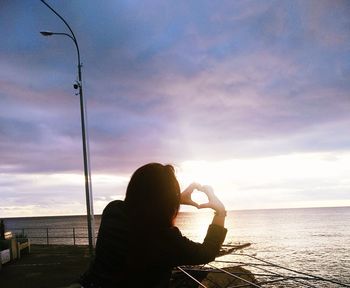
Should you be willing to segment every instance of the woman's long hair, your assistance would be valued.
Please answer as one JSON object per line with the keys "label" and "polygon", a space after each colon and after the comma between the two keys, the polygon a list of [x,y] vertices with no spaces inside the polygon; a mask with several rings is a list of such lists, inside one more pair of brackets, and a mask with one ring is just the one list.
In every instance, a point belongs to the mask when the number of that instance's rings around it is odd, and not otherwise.
{"label": "woman's long hair", "polygon": [[128,185],[126,193],[125,201],[131,224],[139,227],[150,228],[162,228],[171,227],[178,212],[180,204],[180,187],[175,175],[174,167],[170,165],[164,165],[157,163],[151,163],[143,166],[136,170],[132,176]]}

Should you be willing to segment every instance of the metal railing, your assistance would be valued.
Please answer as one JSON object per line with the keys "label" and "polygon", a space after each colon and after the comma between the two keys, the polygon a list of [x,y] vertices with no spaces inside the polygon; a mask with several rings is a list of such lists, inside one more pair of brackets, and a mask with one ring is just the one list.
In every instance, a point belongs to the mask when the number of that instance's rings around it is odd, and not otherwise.
{"label": "metal railing", "polygon": [[[234,260],[222,260],[218,259],[210,263],[200,266],[191,266],[177,267],[177,271],[183,274],[184,279],[189,279],[192,284],[187,284],[184,286],[184,281],[179,281],[177,285],[173,285],[172,288],[182,287],[202,287],[209,288],[213,287],[226,288],[254,287],[263,288],[287,287],[292,288],[308,287],[317,288],[331,288],[350,287],[350,283],[344,283],[337,279],[328,278],[289,268],[257,257],[252,255],[241,253],[232,253],[226,256],[240,259],[240,261]],[[249,268],[246,270],[244,269],[233,272],[228,271],[230,267]],[[226,277],[226,282],[221,280]],[[248,278],[253,276],[253,280]],[[207,276],[211,274],[211,277]]]}
{"label": "metal railing", "polygon": [[86,227],[73,227],[65,228],[47,227],[43,228],[31,227],[25,228],[16,228],[10,229],[13,233],[17,235],[17,238],[26,238],[30,239],[32,244],[45,244],[49,245],[51,244],[84,245],[88,245],[88,237]]}

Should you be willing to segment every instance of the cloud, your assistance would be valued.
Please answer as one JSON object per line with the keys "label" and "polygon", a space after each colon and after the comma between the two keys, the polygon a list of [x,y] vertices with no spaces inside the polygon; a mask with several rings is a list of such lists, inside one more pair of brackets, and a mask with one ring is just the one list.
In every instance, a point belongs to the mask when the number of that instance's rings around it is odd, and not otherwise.
{"label": "cloud", "polygon": [[[85,210],[85,198],[84,179],[82,174],[67,173],[63,174],[48,173],[44,174],[34,173],[29,174],[27,173],[0,173],[0,180],[2,203],[0,210],[0,215],[13,216],[20,216],[22,211],[26,210],[25,214],[44,215],[53,214],[51,215],[78,214],[84,214]],[[105,205],[109,202],[116,199],[123,199],[125,194],[127,184],[129,179],[129,175],[117,176],[101,174],[94,174],[92,179],[96,213],[101,213]],[[29,213],[27,212],[31,209],[34,209]]]}
{"label": "cloud", "polygon": [[[178,163],[193,159],[218,161],[236,158],[252,158],[308,152],[343,152],[349,150],[349,77],[349,5],[347,1],[288,2],[262,1],[179,2],[149,1],[143,3],[106,1],[101,6],[89,1],[71,3],[54,1],[52,5],[68,19],[78,39],[83,63],[84,93],[87,105],[92,169],[94,174],[129,175],[136,167],[151,161]],[[70,39],[58,36],[44,38],[38,32],[45,29],[60,32],[66,31],[64,24],[39,2],[30,4],[12,1],[3,5],[0,14],[0,30],[6,39],[0,49],[0,172],[10,176],[66,173],[78,174],[82,172],[82,153],[79,100],[71,86],[77,76],[75,47]],[[98,199],[102,203],[116,196],[110,191]],[[16,10],[18,17],[11,17]]]}
{"label": "cloud", "polygon": [[307,21],[304,21],[308,33],[312,40],[316,41],[324,47],[333,48],[338,48],[345,47],[349,50],[349,29],[350,21],[348,16],[350,11],[350,4],[346,1],[318,1],[316,6],[312,1],[306,4],[299,0],[299,6],[303,6],[303,15]]}

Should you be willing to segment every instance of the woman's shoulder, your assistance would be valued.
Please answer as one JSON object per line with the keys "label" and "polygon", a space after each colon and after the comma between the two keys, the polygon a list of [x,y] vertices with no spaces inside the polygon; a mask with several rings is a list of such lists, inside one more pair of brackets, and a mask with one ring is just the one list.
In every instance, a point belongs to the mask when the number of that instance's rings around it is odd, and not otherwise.
{"label": "woman's shoulder", "polygon": [[114,200],[107,204],[103,211],[103,215],[113,214],[117,213],[118,214],[123,213],[121,214],[125,214],[125,202],[121,200]]}
{"label": "woman's shoulder", "polygon": [[106,210],[111,209],[117,207],[124,207],[125,205],[124,201],[120,200],[114,200],[110,202],[109,202],[105,208],[104,210],[105,210],[108,209]]}

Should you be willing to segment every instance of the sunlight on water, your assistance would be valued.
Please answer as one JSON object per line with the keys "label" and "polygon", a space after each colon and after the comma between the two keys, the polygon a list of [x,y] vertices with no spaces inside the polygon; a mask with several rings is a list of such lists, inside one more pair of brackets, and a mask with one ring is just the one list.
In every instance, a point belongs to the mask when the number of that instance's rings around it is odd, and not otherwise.
{"label": "sunlight on water", "polygon": [[204,238],[207,232],[208,226],[211,222],[213,213],[202,212],[196,213],[189,213],[183,212],[177,217],[175,225],[180,228],[183,235],[191,239],[191,240],[201,242]]}
{"label": "sunlight on water", "polygon": [[[297,270],[339,280],[346,283],[350,283],[350,208],[315,208],[313,209],[289,209],[267,210],[236,211],[228,213],[226,224],[228,231],[225,243],[252,243],[251,247],[244,249],[244,253],[255,255],[266,260]],[[184,213],[179,216],[177,223],[185,235],[196,241],[202,241],[212,218],[212,213]],[[225,256],[225,260],[248,261],[244,256]]]}

